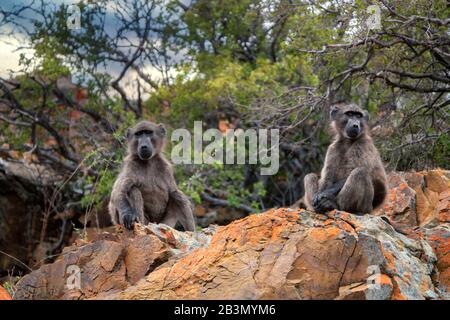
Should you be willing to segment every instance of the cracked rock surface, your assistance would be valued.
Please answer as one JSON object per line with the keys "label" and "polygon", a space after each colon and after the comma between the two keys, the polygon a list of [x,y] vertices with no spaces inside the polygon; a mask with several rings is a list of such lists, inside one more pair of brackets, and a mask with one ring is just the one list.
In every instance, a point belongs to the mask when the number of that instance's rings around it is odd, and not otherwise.
{"label": "cracked rock surface", "polygon": [[325,216],[302,210],[280,209],[249,216],[218,229],[208,247],[200,248],[174,262],[163,265],[135,284],[119,292],[101,295],[96,298],[121,299],[436,299],[443,298],[443,294],[436,286],[432,279],[435,269],[436,257],[430,245],[421,239],[415,240],[395,231],[393,227],[381,218],[373,215],[357,216],[336,210]]}
{"label": "cracked rock surface", "polygon": [[[133,233],[118,227],[118,232],[113,233],[103,232],[90,241],[79,241],[72,246],[65,248],[60,257],[53,263],[45,265],[27,275],[18,282],[14,299],[85,299],[92,298],[98,295],[125,289],[134,284],[158,267],[171,259],[175,259],[186,254],[194,249],[207,245],[210,240],[214,227],[208,228],[194,234],[189,232],[180,232],[164,225],[150,224],[148,226],[136,225]],[[77,285],[76,276],[79,269],[79,286]]]}

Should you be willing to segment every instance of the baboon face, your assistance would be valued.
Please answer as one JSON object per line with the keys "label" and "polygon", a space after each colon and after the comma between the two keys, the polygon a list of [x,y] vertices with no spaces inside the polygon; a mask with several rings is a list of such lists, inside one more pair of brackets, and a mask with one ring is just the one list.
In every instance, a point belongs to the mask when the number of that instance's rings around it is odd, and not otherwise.
{"label": "baboon face", "polygon": [[140,121],[133,129],[128,129],[127,134],[129,153],[137,156],[140,160],[145,161],[149,160],[155,155],[161,152],[164,144],[164,140],[166,133],[165,127],[161,124],[158,125],[148,121]]}
{"label": "baboon face", "polygon": [[340,104],[332,107],[331,112],[331,116],[333,123],[333,125],[337,132],[342,135],[346,138],[351,140],[355,140],[362,136],[366,129],[368,119],[368,115],[367,111],[364,111],[356,105],[352,104],[344,105],[346,104]]}

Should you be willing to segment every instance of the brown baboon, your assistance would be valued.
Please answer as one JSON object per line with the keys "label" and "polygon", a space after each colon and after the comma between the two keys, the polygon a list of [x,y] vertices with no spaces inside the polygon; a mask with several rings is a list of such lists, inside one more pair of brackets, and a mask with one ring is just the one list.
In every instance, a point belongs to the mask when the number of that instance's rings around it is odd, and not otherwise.
{"label": "brown baboon", "polygon": [[113,187],[109,207],[109,211],[113,222],[122,224],[128,229],[132,229],[135,221],[146,224],[150,222],[161,223],[174,227],[178,221],[186,231],[194,231],[195,223],[189,200],[178,188],[174,178],[171,165],[165,158],[162,153],[164,146],[166,131],[162,124],[158,125],[148,121],[141,121],[133,128],[127,130],[128,154],[124,160],[122,169]]}
{"label": "brown baboon", "polygon": [[305,201],[309,209],[322,213],[333,209],[337,209],[359,214],[368,213],[383,203],[387,192],[386,181],[386,174],[378,151],[374,145],[369,133],[368,120],[368,113],[354,104],[339,104],[332,107],[330,114],[335,135],[334,140],[328,148],[320,178],[315,174],[311,173],[305,176],[304,182],[305,188]]}

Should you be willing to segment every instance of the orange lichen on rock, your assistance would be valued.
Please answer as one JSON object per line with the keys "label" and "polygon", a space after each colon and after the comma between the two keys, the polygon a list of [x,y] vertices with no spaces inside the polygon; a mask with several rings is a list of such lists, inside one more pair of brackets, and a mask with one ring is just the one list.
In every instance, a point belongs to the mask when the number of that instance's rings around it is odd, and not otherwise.
{"label": "orange lichen on rock", "polygon": [[393,281],[393,292],[391,298],[391,300],[408,300],[406,296],[403,294],[402,294],[399,286],[397,282],[397,277],[394,277]]}
{"label": "orange lichen on rock", "polygon": [[440,193],[438,198],[439,202],[436,209],[437,209],[438,213],[438,218],[439,222],[450,222],[450,190],[447,190]]}
{"label": "orange lichen on rock", "polygon": [[[64,249],[63,254],[55,263],[45,265],[22,278],[18,284],[15,296],[18,299],[85,299],[94,297],[104,292],[112,292],[123,289],[136,283],[160,265],[179,254],[184,254],[192,249],[202,247],[208,243],[208,236],[202,233],[193,238],[187,233],[183,233],[163,225],[151,224],[147,226],[136,224],[134,231],[127,231],[119,227],[116,234],[106,233],[98,234],[96,238],[89,242],[84,241]],[[66,286],[68,267],[75,264],[81,271],[81,287],[68,290]]]}
{"label": "orange lichen on rock", "polygon": [[336,227],[329,227],[325,228],[313,228],[309,234],[310,237],[319,242],[324,242],[331,238],[332,239],[334,238],[341,233],[340,229]]}
{"label": "orange lichen on rock", "polygon": [[450,228],[445,226],[439,226],[432,229],[426,230],[423,232],[423,236],[426,240],[431,246],[437,258],[436,266],[439,272],[438,278],[440,283],[444,290],[450,293]]}
{"label": "orange lichen on rock", "polygon": [[406,230],[418,226],[423,226],[432,225],[438,222],[450,222],[450,185],[449,172],[438,169],[429,171],[417,172],[392,172],[388,174],[388,178],[389,188],[387,197],[383,206],[372,213],[378,215],[386,215],[394,222],[401,226]]}
{"label": "orange lichen on rock", "polygon": [[7,290],[0,285],[0,300],[11,300],[11,296],[9,294]]}
{"label": "orange lichen on rock", "polygon": [[392,253],[388,250],[385,249],[384,246],[382,246],[380,247],[386,262],[385,265],[386,271],[387,269],[390,273],[394,273],[397,271],[396,268],[396,260]]}
{"label": "orange lichen on rock", "polygon": [[[430,276],[425,265],[411,253],[404,253],[406,247],[399,238],[392,242],[392,235],[385,235],[382,230],[372,233],[386,223],[380,219],[368,216],[359,217],[339,211],[330,212],[325,216],[302,210],[279,209],[253,215],[219,228],[213,237],[208,247],[195,250],[178,260],[167,263],[148,275],[145,279],[121,292],[102,295],[96,298],[127,299],[331,299],[392,299],[394,287],[391,275],[395,277],[405,286],[414,286],[426,288],[428,292],[416,291],[410,292],[398,286],[395,298],[423,299],[436,296],[433,290]],[[368,267],[374,264],[389,273],[379,275],[380,291],[373,290],[366,284]],[[354,224],[358,226],[359,232],[353,229]],[[396,265],[401,265],[401,272],[397,269]],[[414,278],[410,277],[413,272],[417,273]],[[368,234],[367,227],[371,230]]]}
{"label": "orange lichen on rock", "polygon": [[439,169],[435,169],[437,170],[432,170],[425,172],[425,176],[426,184],[427,188],[435,192],[440,193],[445,191],[449,189],[450,187],[450,180],[447,174],[449,172]]}
{"label": "orange lichen on rock", "polygon": [[385,274],[381,274],[378,278],[377,280],[379,284],[384,285],[392,286],[392,282],[390,277]]}
{"label": "orange lichen on rock", "polygon": [[402,182],[401,184],[400,182],[399,189],[402,190],[406,190],[404,189],[408,188],[408,184],[406,182]]}

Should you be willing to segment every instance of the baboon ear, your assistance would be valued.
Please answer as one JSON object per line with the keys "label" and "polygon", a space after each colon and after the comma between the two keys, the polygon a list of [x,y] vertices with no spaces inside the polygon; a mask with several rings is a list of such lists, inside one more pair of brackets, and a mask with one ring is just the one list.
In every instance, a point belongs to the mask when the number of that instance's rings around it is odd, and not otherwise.
{"label": "baboon ear", "polygon": [[364,110],[363,113],[363,117],[366,122],[370,121],[369,120],[369,114],[367,110]]}
{"label": "baboon ear", "polygon": [[331,106],[330,113],[330,118],[333,120],[335,120],[338,114],[339,110],[340,109],[336,106]]}
{"label": "baboon ear", "polygon": [[163,136],[164,138],[164,135],[165,137],[167,132],[165,127],[164,124],[160,123],[159,125],[158,123],[158,129],[162,137]]}

